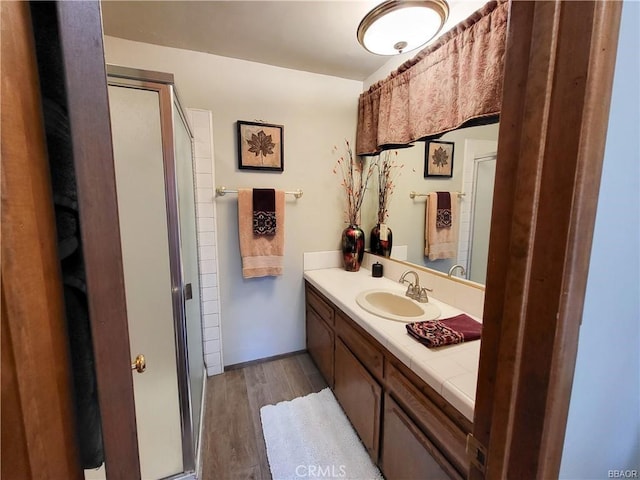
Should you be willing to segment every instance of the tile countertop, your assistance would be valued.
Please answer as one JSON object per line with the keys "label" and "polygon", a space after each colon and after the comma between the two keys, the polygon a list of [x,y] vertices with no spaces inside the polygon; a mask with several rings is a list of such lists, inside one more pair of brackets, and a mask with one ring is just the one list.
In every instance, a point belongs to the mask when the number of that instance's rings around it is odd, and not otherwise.
{"label": "tile countertop", "polygon": [[[421,344],[406,332],[405,323],[381,318],[362,309],[356,302],[356,297],[361,291],[379,288],[404,293],[407,289],[398,283],[384,277],[374,278],[369,270],[361,268],[359,272],[347,272],[342,268],[328,268],[317,270],[305,271],[304,278],[308,281],[384,346],[402,362],[439,393],[454,407],[472,422],[476,389],[480,347],[480,341],[476,341],[431,349]],[[440,318],[447,318],[465,312],[430,297],[430,302],[438,306],[442,312]],[[481,319],[471,316],[477,320]]]}

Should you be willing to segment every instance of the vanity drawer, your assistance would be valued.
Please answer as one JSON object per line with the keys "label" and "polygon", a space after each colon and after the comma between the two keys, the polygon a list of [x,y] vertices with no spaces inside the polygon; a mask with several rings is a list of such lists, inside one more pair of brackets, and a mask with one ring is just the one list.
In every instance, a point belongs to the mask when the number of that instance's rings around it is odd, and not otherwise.
{"label": "vanity drawer", "polygon": [[383,353],[374,347],[353,325],[353,321],[338,310],[336,314],[335,327],[336,333],[371,374],[379,380],[383,378]]}
{"label": "vanity drawer", "polygon": [[385,374],[386,385],[393,398],[401,405],[406,412],[425,433],[430,440],[442,451],[454,467],[466,478],[468,474],[468,461],[466,455],[466,433],[458,426],[430,399],[425,395],[402,373],[389,362]]}
{"label": "vanity drawer", "polygon": [[320,294],[313,289],[308,283],[306,286],[306,298],[307,302],[329,326],[333,327],[334,323],[334,310],[331,305],[321,298]]}

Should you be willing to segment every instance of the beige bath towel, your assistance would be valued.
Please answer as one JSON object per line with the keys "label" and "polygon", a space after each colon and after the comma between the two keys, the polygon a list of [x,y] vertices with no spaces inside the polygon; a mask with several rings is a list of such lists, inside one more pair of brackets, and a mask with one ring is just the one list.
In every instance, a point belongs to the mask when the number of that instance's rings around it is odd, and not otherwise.
{"label": "beige bath towel", "polygon": [[455,193],[451,193],[451,208],[452,226],[449,228],[437,228],[436,226],[438,197],[436,192],[428,193],[425,212],[425,255],[431,260],[453,258],[457,257],[457,244],[459,221],[458,209],[459,199]]}
{"label": "beige bath towel", "polygon": [[284,191],[276,190],[275,195],[276,225],[276,232],[274,236],[254,235],[253,230],[253,193],[251,189],[240,189],[238,193],[239,237],[243,277],[248,278],[282,275],[283,271],[284,249],[284,212],[285,204]]}

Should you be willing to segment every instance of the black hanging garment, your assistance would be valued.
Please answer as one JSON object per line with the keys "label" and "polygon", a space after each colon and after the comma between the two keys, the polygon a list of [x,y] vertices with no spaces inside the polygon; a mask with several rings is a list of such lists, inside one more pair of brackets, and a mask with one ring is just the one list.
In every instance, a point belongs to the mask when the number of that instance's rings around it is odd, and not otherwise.
{"label": "black hanging garment", "polygon": [[87,296],[87,289],[81,240],[74,163],[64,81],[62,58],[58,34],[55,4],[51,2],[31,2],[31,13],[36,33],[35,37],[47,143],[57,231],[58,251],[62,274],[66,319],[73,379],[77,441],[83,469],[97,469],[104,461],[101,420],[97,394],[97,387]]}

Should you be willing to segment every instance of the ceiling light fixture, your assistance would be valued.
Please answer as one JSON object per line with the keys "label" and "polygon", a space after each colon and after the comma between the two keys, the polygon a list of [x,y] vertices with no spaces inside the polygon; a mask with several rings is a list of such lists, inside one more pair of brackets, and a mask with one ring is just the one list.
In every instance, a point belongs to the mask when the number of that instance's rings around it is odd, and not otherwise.
{"label": "ceiling light fixture", "polygon": [[437,33],[441,30],[449,15],[449,7],[446,0],[431,0],[423,1],[401,0],[387,0],[370,11],[359,24],[357,31],[358,42],[367,50],[377,55],[394,55],[404,53],[419,48],[435,37]]}

